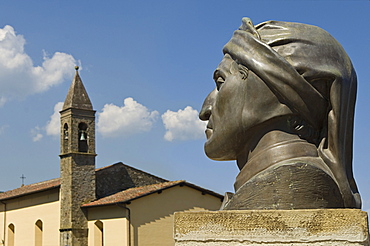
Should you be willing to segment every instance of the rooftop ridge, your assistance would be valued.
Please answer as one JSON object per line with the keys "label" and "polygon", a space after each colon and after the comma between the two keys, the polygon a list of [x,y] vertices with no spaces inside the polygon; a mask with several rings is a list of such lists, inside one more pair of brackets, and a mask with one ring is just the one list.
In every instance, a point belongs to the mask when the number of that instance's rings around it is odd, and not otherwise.
{"label": "rooftop ridge", "polygon": [[128,165],[121,162],[117,163],[116,164],[122,163],[120,164],[124,165],[127,168],[129,168],[143,173],[147,175],[151,176],[155,178],[160,179],[164,182],[169,182],[169,180],[163,178],[150,173],[139,169]]}

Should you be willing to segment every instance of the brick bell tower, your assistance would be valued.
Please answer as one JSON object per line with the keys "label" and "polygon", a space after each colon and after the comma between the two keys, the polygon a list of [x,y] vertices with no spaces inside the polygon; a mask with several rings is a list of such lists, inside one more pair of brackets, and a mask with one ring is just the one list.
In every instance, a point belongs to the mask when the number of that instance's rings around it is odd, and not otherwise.
{"label": "brick bell tower", "polygon": [[95,199],[95,115],[92,105],[78,72],[78,67],[76,66],[76,73],[65,100],[63,108],[60,112],[61,118],[61,129],[60,133],[61,139],[61,150],[60,159],[61,177],[60,200],[61,211],[60,216],[60,246],[88,246],[88,229],[87,218],[84,212],[81,208],[82,204],[92,201]]}

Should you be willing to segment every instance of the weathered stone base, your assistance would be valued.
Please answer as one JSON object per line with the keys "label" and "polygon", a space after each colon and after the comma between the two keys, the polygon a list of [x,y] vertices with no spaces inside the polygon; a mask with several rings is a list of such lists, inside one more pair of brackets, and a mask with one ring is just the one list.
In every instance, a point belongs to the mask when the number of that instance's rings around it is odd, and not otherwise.
{"label": "weathered stone base", "polygon": [[365,246],[369,246],[369,238],[367,213],[363,211],[355,209],[314,209],[311,210],[234,210],[211,212],[181,212],[175,213],[174,237],[176,246],[238,246],[243,245],[258,246],[263,245],[286,246],[301,246],[305,245],[322,246],[353,246],[358,245]]}

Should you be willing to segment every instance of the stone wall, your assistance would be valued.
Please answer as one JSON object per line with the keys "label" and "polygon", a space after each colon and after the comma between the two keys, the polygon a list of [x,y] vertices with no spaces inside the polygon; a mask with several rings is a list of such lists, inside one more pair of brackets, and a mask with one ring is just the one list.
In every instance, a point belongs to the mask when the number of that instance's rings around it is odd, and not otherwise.
{"label": "stone wall", "polygon": [[71,156],[61,159],[61,189],[60,193],[61,205],[61,229],[70,228],[85,228],[87,227],[85,215],[79,207],[83,204],[89,202],[95,199],[95,186],[94,155],[92,156],[87,154],[83,158],[81,155],[69,154]]}

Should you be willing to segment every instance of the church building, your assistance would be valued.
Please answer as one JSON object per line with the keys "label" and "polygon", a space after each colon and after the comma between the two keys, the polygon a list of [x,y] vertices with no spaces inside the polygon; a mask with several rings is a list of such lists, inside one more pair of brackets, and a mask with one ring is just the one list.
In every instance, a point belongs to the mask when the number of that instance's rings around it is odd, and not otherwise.
{"label": "church building", "polygon": [[122,163],[118,163],[98,169],[95,166],[95,111],[76,68],[76,73],[60,114],[61,115],[60,178],[53,179],[20,187],[0,194],[0,244],[6,246],[157,246],[167,246],[174,245],[173,234],[173,212],[182,211],[219,210],[223,197],[221,195],[182,180],[174,181],[169,181]]}

